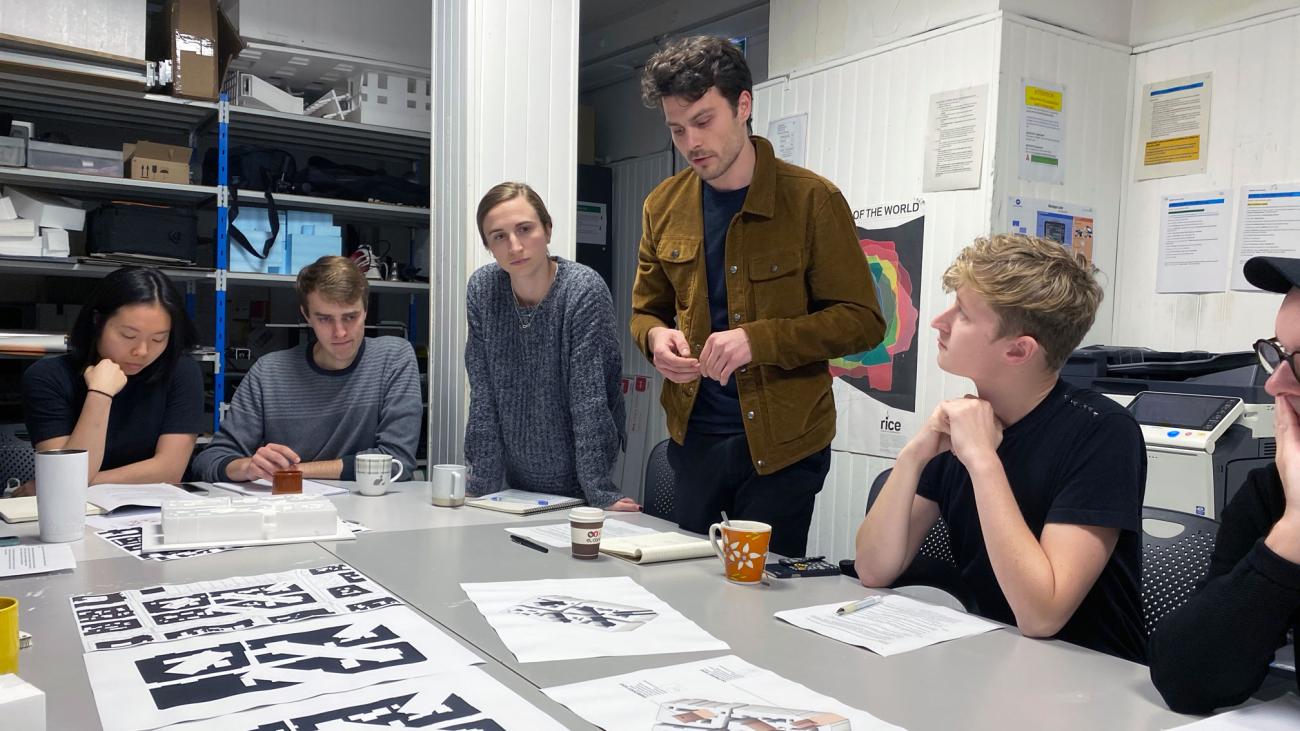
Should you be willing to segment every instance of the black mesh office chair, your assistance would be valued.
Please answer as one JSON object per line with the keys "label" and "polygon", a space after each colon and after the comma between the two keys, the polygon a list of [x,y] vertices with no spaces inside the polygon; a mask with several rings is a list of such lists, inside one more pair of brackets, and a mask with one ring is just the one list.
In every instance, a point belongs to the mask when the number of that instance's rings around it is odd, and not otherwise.
{"label": "black mesh office chair", "polygon": [[[918,585],[935,587],[952,595],[970,612],[976,611],[974,598],[965,587],[951,545],[951,536],[943,519],[939,518],[927,534],[913,561],[894,581],[890,588]],[[875,478],[869,492],[866,509],[868,513],[892,471],[887,468]],[[841,562],[842,570],[851,575],[856,575],[845,562]]]}
{"label": "black mesh office chair", "polygon": [[646,466],[644,489],[643,512],[649,515],[671,521],[675,521],[674,511],[675,491],[675,475],[670,467],[666,456],[669,440],[663,440],[652,448]]}
{"label": "black mesh office chair", "polygon": [[34,479],[34,449],[28,441],[25,429],[5,429],[0,431],[0,490],[10,478],[15,478],[22,482]]}
{"label": "black mesh office chair", "polygon": [[[1148,635],[1152,633],[1160,620],[1167,614],[1183,604],[1208,571],[1219,525],[1217,521],[1204,517],[1178,511],[1152,507],[1143,507],[1143,533],[1141,587],[1144,618]],[[1147,521],[1172,524],[1181,529],[1175,536],[1163,537],[1148,532]]]}

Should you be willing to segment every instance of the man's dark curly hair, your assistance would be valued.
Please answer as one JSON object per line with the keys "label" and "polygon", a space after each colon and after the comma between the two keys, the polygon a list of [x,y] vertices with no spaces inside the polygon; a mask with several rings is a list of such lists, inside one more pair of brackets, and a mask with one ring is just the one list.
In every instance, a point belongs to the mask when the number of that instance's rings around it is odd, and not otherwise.
{"label": "man's dark curly hair", "polygon": [[706,94],[711,87],[716,87],[736,112],[741,92],[752,92],[752,75],[742,51],[728,39],[706,36],[695,36],[674,41],[653,55],[644,67],[641,79],[642,102],[649,108],[658,107],[664,97],[679,97],[693,103]]}

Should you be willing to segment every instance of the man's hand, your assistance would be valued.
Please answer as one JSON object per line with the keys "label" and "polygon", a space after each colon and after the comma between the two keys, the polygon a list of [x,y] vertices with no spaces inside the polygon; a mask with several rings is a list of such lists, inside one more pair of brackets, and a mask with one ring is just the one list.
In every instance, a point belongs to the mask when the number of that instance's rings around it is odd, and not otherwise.
{"label": "man's hand", "polygon": [[699,356],[700,373],[725,385],[735,370],[751,362],[752,356],[748,336],[744,329],[736,329],[710,334]]}
{"label": "man's hand", "polygon": [[1003,430],[989,402],[975,397],[969,397],[942,402],[939,407],[945,418],[952,451],[969,471],[981,460],[986,459],[997,459],[996,451],[1002,440]]}
{"label": "man's hand", "polygon": [[614,503],[606,507],[604,510],[616,512],[640,512],[641,506],[632,499],[627,497],[623,497]]}
{"label": "man's hand", "polygon": [[261,479],[273,481],[275,471],[292,468],[301,461],[299,457],[293,450],[286,446],[272,443],[268,443],[258,449],[252,457],[234,460],[227,467],[227,475],[229,479],[240,482]]}
{"label": "man's hand", "polygon": [[[949,428],[946,415],[941,403],[907,444],[902,451],[922,466],[938,455],[951,450],[951,442],[948,434]],[[900,452],[900,458],[905,456]]]}
{"label": "man's hand", "polygon": [[668,380],[675,383],[687,383],[697,379],[700,374],[700,364],[698,360],[690,357],[690,347],[682,331],[661,327],[651,328],[648,335],[655,368]]}
{"label": "man's hand", "polygon": [[89,390],[102,392],[111,397],[120,392],[127,383],[127,377],[118,364],[111,360],[105,358],[100,360],[96,365],[87,367],[83,373],[83,377]]}

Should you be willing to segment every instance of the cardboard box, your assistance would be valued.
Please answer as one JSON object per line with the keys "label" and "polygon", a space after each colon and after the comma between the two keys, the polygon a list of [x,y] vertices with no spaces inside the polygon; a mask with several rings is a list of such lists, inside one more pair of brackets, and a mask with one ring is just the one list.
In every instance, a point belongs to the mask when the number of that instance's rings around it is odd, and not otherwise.
{"label": "cardboard box", "polygon": [[[10,200],[19,216],[34,221],[41,227],[60,228],[71,231],[84,231],[86,213],[77,202],[45,193],[16,187],[5,187],[5,194]],[[37,236],[38,246],[41,239]]]}
{"label": "cardboard box", "polygon": [[190,183],[190,159],[193,151],[189,147],[163,144],[142,140],[135,143],[127,143],[123,145],[122,153],[127,177],[138,180],[146,180],[165,183],[186,184]]}
{"label": "cardboard box", "polygon": [[241,51],[243,46],[233,26],[223,13],[218,10],[216,0],[164,0],[161,28],[162,35],[154,44],[151,56],[171,60],[174,78],[172,89],[173,96],[212,101],[219,99],[220,82],[224,77],[229,61]]}
{"label": "cardboard box", "polygon": [[0,0],[0,34],[18,41],[47,46],[85,56],[143,63],[146,57],[147,0]]}

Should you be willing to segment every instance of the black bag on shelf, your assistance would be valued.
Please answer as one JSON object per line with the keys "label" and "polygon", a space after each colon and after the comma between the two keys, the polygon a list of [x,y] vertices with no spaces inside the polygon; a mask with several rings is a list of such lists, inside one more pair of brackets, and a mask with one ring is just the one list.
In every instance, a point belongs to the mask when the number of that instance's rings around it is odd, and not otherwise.
{"label": "black bag on shelf", "polygon": [[359,201],[375,201],[390,204],[429,207],[429,187],[414,181],[357,166],[340,164],[319,156],[313,156],[308,159],[308,165],[299,176],[298,190],[305,195]]}
{"label": "black bag on shelf", "polygon": [[87,230],[87,254],[99,253],[138,254],[176,259],[196,263],[197,233],[197,216],[194,208],[189,208],[121,202],[104,203],[91,214]]}
{"label": "black bag on shelf", "polygon": [[[272,193],[297,193],[298,170],[296,162],[291,154],[283,150],[238,144],[228,150],[228,186],[230,194],[228,221],[228,239],[259,259],[267,258],[279,234],[278,208]],[[241,188],[262,191],[266,201],[271,229],[270,234],[264,241],[253,243],[234,224],[239,212],[239,192]],[[203,184],[218,185],[218,148],[210,148],[205,155],[203,166]]]}

